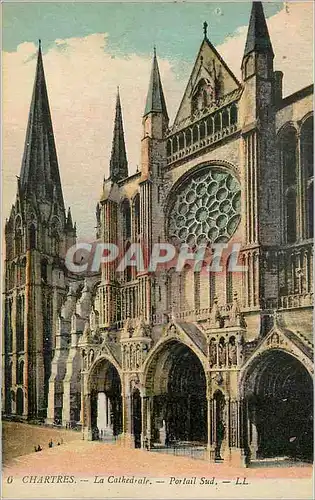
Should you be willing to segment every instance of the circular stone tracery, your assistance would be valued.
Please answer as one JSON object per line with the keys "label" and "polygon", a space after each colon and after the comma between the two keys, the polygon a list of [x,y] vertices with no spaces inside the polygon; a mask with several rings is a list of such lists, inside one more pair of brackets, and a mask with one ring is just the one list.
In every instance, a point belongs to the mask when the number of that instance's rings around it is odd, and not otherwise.
{"label": "circular stone tracery", "polygon": [[195,173],[175,194],[175,200],[170,211],[169,222],[169,237],[176,242],[186,243],[190,246],[212,243],[227,242],[235,231],[240,221],[241,203],[241,193],[239,181],[230,173],[218,167],[209,166]]}

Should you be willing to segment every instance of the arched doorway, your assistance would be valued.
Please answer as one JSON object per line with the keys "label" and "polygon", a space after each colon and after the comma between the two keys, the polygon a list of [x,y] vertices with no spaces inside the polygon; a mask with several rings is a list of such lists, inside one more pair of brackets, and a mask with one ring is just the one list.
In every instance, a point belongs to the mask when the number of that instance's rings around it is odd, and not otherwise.
{"label": "arched doorway", "polygon": [[121,384],[119,373],[113,364],[104,358],[96,366],[90,376],[91,400],[91,417],[92,439],[115,439],[122,431],[122,407]]}
{"label": "arched doorway", "polygon": [[312,460],[313,454],[313,392],[312,379],[304,366],[293,356],[279,349],[272,349],[261,356],[253,362],[244,380],[244,390],[247,413],[246,440],[252,458],[285,457],[298,458],[306,460]]}
{"label": "arched doorway", "polygon": [[171,340],[164,345],[151,362],[147,375],[146,386],[147,392],[152,393],[151,428],[150,442],[166,446],[182,442],[207,443],[207,415],[206,380],[202,363],[194,352],[184,344],[175,340]]}

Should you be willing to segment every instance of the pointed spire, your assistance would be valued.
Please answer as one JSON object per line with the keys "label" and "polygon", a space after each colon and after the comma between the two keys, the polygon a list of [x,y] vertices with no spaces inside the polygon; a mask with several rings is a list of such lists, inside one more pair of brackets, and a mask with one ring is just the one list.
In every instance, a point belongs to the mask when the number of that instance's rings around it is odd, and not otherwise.
{"label": "pointed spire", "polygon": [[152,67],[149,86],[146,103],[145,107],[144,116],[152,112],[159,113],[163,113],[168,121],[168,115],[161,81],[156,53],[156,47],[154,47],[154,51]]}
{"label": "pointed spire", "polygon": [[66,229],[71,230],[73,230],[73,223],[72,219],[71,210],[69,206],[68,210],[66,222]]}
{"label": "pointed spire", "polygon": [[53,202],[55,193],[55,199],[63,209],[64,204],[54,137],[50,111],[41,50],[41,39],[39,41],[36,73],[26,135],[25,145],[20,178],[21,195],[30,195],[39,201],[44,201]]}
{"label": "pointed spire", "polygon": [[110,177],[113,182],[117,182],[117,181],[122,179],[128,177],[128,165],[125,145],[123,123],[121,106],[119,88],[118,86],[117,89],[116,106],[113,139],[110,163]]}
{"label": "pointed spire", "polygon": [[273,52],[272,45],[270,39],[266,21],[263,8],[261,1],[253,1],[246,43],[245,47],[244,56],[248,55],[252,51],[260,52],[264,52],[269,51],[273,56]]}

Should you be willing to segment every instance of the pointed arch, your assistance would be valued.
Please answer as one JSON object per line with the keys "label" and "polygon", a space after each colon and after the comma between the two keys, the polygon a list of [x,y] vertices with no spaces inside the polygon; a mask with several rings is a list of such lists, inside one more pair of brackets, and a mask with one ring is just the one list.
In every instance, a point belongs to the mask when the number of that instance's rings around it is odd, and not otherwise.
{"label": "pointed arch", "polygon": [[229,113],[227,108],[222,111],[222,128],[224,129],[228,127],[230,123]]}
{"label": "pointed arch", "polygon": [[5,343],[4,348],[7,353],[11,353],[13,348],[13,340],[12,319],[12,302],[13,304],[12,298],[7,298],[5,304],[6,309],[4,321],[5,323]]}
{"label": "pointed arch", "polygon": [[143,379],[144,395],[152,397],[152,411],[159,423],[154,423],[151,429],[150,437],[153,442],[157,442],[161,435],[159,429],[163,426],[165,437],[165,445],[177,440],[198,442],[205,445],[207,439],[206,382],[205,361],[194,345],[181,336],[180,340],[174,337],[162,339],[149,354],[145,362]]}
{"label": "pointed arch", "polygon": [[196,123],[193,127],[192,132],[192,141],[193,143],[198,142],[199,138],[199,129],[197,124]]}
{"label": "pointed arch", "polygon": [[185,136],[184,132],[180,132],[178,136],[179,150],[180,150],[184,149],[185,145]]}
{"label": "pointed arch", "polygon": [[17,267],[15,262],[14,261],[11,265],[10,270],[10,280],[9,278],[10,284],[10,288],[12,288],[16,285],[17,273],[16,267]]}
{"label": "pointed arch", "polygon": [[221,131],[221,114],[222,113],[218,112],[214,115],[214,131],[215,133]]}
{"label": "pointed arch", "polygon": [[280,156],[282,176],[282,184],[284,196],[284,238],[286,242],[291,243],[295,242],[297,238],[297,215],[298,211],[297,188],[298,171],[297,156],[297,132],[294,126],[289,123],[280,130],[278,137],[278,141],[280,152]]}
{"label": "pointed arch", "polygon": [[15,247],[15,254],[16,256],[20,255],[23,251],[23,242],[22,223],[21,216],[19,215],[18,214],[15,220],[15,231],[14,235]]}
{"label": "pointed arch", "polygon": [[16,347],[18,352],[24,351],[24,296],[22,295],[18,295],[17,299],[16,312]]}
{"label": "pointed arch", "polygon": [[17,364],[16,382],[19,385],[23,385],[24,375],[24,361],[22,360],[20,360]]}
{"label": "pointed arch", "polygon": [[91,423],[92,439],[99,439],[101,431],[105,433],[110,433],[111,436],[116,436],[121,433],[123,428],[122,409],[122,391],[121,372],[120,368],[114,359],[106,355],[100,355],[92,364],[89,371],[87,383],[88,393],[83,398],[90,398],[90,407],[87,411],[91,412],[89,418]]}
{"label": "pointed arch", "polygon": [[305,193],[305,203],[306,225],[306,238],[313,238],[314,234],[314,230],[313,226],[314,222],[313,218],[314,208],[314,131],[313,121],[314,121],[313,114],[303,121],[301,128],[301,162],[302,174],[304,179]]}
{"label": "pointed arch", "polygon": [[133,201],[133,209],[134,229],[134,235],[135,241],[138,241],[138,239],[140,235],[141,229],[140,210],[140,195],[141,194],[137,193],[134,198]]}
{"label": "pointed arch", "polygon": [[314,129],[313,125],[314,121],[313,115],[311,115],[304,121],[303,121],[300,132],[301,134],[301,145],[302,163],[303,173],[305,178],[309,179],[314,177]]}
{"label": "pointed arch", "polygon": [[230,109],[230,124],[233,125],[237,124],[238,118],[238,112],[237,105],[233,103]]}
{"label": "pointed arch", "polygon": [[132,236],[131,235],[131,210],[130,203],[129,199],[125,198],[121,203],[122,224],[123,233],[123,237],[124,241]]}
{"label": "pointed arch", "polygon": [[20,282],[22,285],[25,284],[26,276],[26,257],[25,257],[21,260],[20,265]]}
{"label": "pointed arch", "polygon": [[172,155],[172,141],[173,140],[169,139],[167,141],[167,155],[168,157]]}
{"label": "pointed arch", "polygon": [[305,356],[297,356],[296,346],[292,350],[287,348],[285,338],[282,332],[273,331],[265,341],[265,349],[258,349],[241,370],[240,385],[240,394],[245,403],[244,408],[247,424],[244,429],[244,445],[249,449],[252,456],[262,458],[276,456],[289,456],[303,458],[308,460],[313,458],[313,427],[312,423],[313,403],[313,390],[312,377],[304,363]]}
{"label": "pointed arch", "polygon": [[36,248],[37,238],[36,229],[35,224],[31,223],[29,226],[28,231],[28,247],[31,251],[32,250]]}
{"label": "pointed arch", "polygon": [[206,134],[206,128],[205,121],[201,121],[199,126],[200,138],[201,140],[205,138]]}
{"label": "pointed arch", "polygon": [[192,143],[192,130],[193,129],[189,128],[185,131],[185,137],[186,147],[190,147]]}

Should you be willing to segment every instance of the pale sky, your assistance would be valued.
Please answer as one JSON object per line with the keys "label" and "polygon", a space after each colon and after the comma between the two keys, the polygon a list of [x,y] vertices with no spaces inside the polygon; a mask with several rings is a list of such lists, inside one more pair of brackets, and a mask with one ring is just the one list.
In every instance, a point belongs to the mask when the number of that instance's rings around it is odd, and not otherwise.
{"label": "pale sky", "polygon": [[[240,77],[240,67],[251,6],[249,2],[236,3],[132,4],[29,3],[3,4],[3,216],[8,217],[16,192],[16,176],[20,172],[29,108],[34,80],[38,37],[42,39],[45,72],[66,208],[71,205],[73,219],[77,222],[79,238],[94,238],[95,207],[100,195],[103,177],[107,176],[111,148],[116,86],[120,86],[129,169],[129,173],[135,173],[140,157],[141,123],[151,68],[152,48],[156,43],[161,75],[169,114],[172,121],[178,107],[202,39],[202,23],[206,19],[209,25],[209,37],[237,77]],[[313,2],[307,2],[267,2],[264,6],[275,55],[275,68],[284,72],[284,94],[287,95],[313,82]]]}

